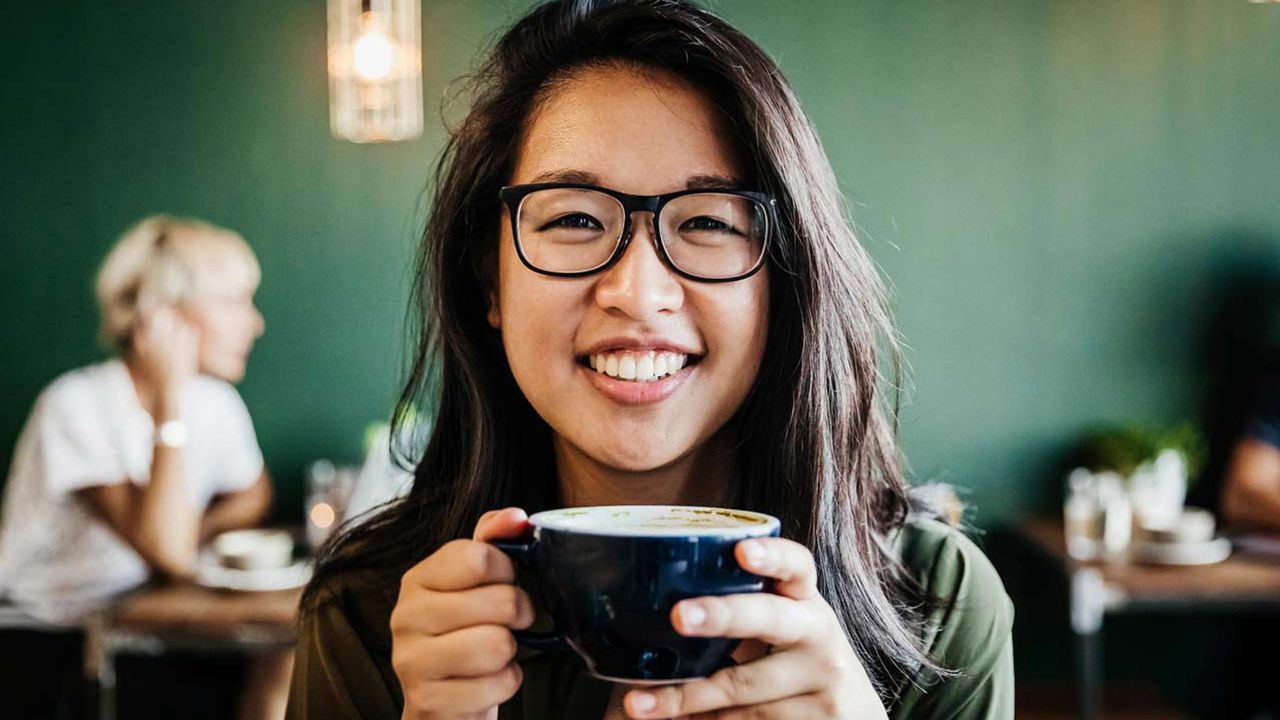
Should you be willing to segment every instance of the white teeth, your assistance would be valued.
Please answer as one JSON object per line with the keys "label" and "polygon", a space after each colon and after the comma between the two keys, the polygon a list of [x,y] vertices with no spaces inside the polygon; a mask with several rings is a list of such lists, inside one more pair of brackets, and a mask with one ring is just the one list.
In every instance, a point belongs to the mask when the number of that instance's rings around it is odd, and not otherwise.
{"label": "white teeth", "polygon": [[655,364],[654,355],[650,354],[644,354],[639,357],[636,362],[636,379],[642,381],[648,381],[654,379],[655,371]]}
{"label": "white teeth", "polygon": [[589,356],[588,363],[596,372],[620,379],[641,382],[651,382],[676,373],[686,366],[688,358],[686,354],[670,352],[643,351],[639,352],[625,351],[600,353]]}

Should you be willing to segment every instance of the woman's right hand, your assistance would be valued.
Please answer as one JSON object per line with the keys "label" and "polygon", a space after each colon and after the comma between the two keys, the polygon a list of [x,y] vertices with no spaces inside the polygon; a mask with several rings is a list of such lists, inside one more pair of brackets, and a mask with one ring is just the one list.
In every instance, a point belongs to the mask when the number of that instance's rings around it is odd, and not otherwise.
{"label": "woman's right hand", "polygon": [[173,307],[161,307],[145,315],[133,334],[133,349],[141,370],[155,385],[157,392],[156,405],[176,401],[186,383],[198,372],[198,333],[192,325],[182,319],[181,315]]}
{"label": "woman's right hand", "polygon": [[528,595],[515,584],[515,568],[509,557],[486,541],[521,536],[528,529],[527,514],[517,507],[485,513],[477,523],[472,540],[456,540],[446,544],[409,570],[401,579],[399,597],[391,615],[392,663],[404,693],[404,719],[497,718],[498,706],[515,695],[523,679],[521,668],[515,661],[517,645],[511,630],[528,628],[534,621],[534,608]]}

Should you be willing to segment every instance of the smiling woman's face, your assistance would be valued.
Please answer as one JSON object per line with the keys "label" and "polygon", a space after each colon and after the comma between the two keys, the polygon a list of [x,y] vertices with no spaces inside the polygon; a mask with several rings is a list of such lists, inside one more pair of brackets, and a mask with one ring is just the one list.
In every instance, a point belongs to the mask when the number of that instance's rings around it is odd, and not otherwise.
{"label": "smiling woman's face", "polygon": [[[497,297],[488,319],[500,331],[513,376],[535,410],[550,425],[562,450],[574,451],[608,468],[639,473],[660,468],[687,456],[714,435],[742,404],[758,372],[766,335],[769,283],[767,268],[745,279],[723,283],[705,283],[680,277],[661,261],[654,244],[651,213],[637,211],[632,218],[632,240],[621,260],[604,271],[583,277],[564,278],[538,274],[523,266],[516,253],[509,217],[504,208],[500,241]],[[529,124],[510,184],[523,184],[566,175],[629,194],[654,195],[682,190],[708,176],[732,179],[740,188],[746,176],[726,122],[706,96],[673,75],[613,67],[588,70],[556,88]],[[593,369],[592,364],[625,376],[631,362],[646,372],[650,363],[675,373],[655,380],[622,379]]]}

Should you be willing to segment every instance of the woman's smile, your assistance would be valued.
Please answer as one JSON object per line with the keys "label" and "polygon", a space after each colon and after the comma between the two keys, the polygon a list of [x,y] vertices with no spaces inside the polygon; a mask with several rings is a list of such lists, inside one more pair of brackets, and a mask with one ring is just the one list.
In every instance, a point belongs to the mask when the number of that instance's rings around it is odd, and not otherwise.
{"label": "woman's smile", "polygon": [[702,353],[694,350],[692,344],[683,344],[659,338],[641,339],[625,337],[615,337],[591,345],[588,351],[578,356],[577,363],[595,388],[609,399],[624,405],[641,405],[660,402],[670,397],[693,376],[696,364],[702,359]]}
{"label": "woman's smile", "polygon": [[689,356],[683,353],[664,351],[617,351],[593,354],[586,358],[587,364],[599,373],[626,381],[649,382],[660,380],[681,370],[688,364]]}
{"label": "woman's smile", "polygon": [[689,356],[673,353],[635,352],[627,351],[594,355],[589,358],[595,369],[580,364],[580,371],[586,374],[593,386],[609,399],[624,405],[642,405],[661,402],[675,394],[682,386],[693,378],[696,367],[685,364]]}

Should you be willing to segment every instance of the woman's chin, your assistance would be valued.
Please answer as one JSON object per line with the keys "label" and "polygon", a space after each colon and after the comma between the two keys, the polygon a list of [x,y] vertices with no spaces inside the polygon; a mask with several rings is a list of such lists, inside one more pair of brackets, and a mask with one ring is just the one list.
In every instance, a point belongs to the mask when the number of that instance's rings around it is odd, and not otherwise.
{"label": "woman's chin", "polygon": [[236,384],[243,380],[246,373],[246,364],[243,362],[235,362],[228,360],[224,361],[205,363],[201,369],[202,374],[208,375],[232,384]]}
{"label": "woman's chin", "polygon": [[597,463],[613,470],[631,473],[645,473],[659,469],[675,461],[684,454],[679,449],[664,443],[660,446],[650,445],[638,448],[634,444],[624,445],[610,444],[596,447],[585,453]]}

